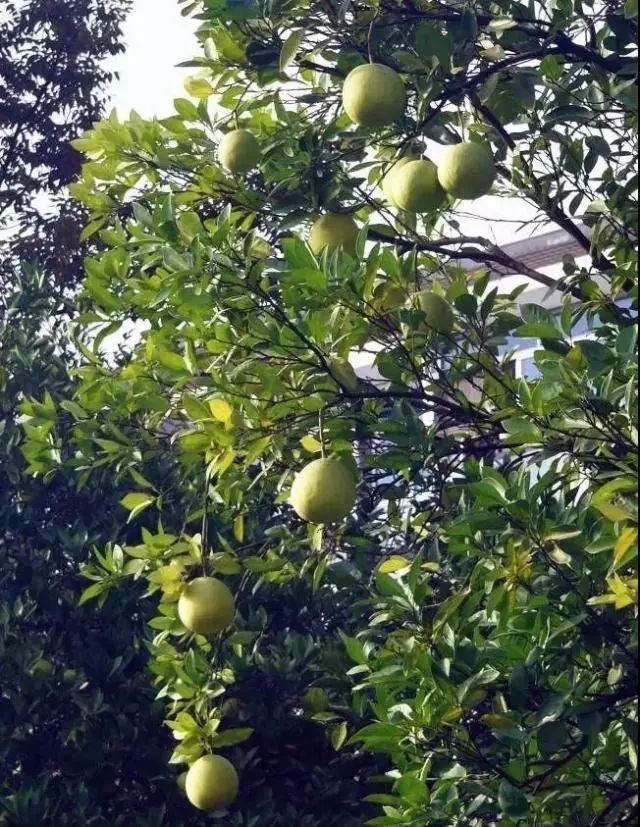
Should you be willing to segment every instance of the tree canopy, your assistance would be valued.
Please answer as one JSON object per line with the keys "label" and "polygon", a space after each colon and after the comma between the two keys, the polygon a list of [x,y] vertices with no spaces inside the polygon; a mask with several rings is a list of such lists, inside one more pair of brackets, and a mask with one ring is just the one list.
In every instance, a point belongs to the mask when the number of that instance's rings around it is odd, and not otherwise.
{"label": "tree canopy", "polygon": [[[119,592],[119,600],[97,615],[78,604],[85,584],[77,569],[93,544],[102,547],[108,540],[134,540],[130,527],[118,524],[118,502],[125,492],[118,484],[89,484],[77,492],[74,473],[59,474],[46,487],[25,473],[18,403],[36,395],[44,402],[33,409],[46,418],[56,414],[53,401],[70,397],[74,390],[73,366],[78,364],[78,351],[61,322],[70,312],[71,288],[81,276],[82,253],[79,237],[87,214],[63,189],[80,168],[80,154],[68,146],[68,140],[101,116],[108,75],[101,61],[120,47],[120,22],[128,3],[111,3],[107,8],[92,2],[8,2],[0,10],[0,248],[2,255],[0,302],[0,821],[10,827],[33,825],[131,824],[127,814],[138,812],[137,825],[156,825],[168,808],[173,824],[194,823],[166,767],[161,726],[163,713],[146,678],[146,655],[142,635],[147,614],[134,585]],[[59,438],[65,438],[64,423],[60,422]]]}
{"label": "tree canopy", "polygon": [[[92,212],[88,230],[105,248],[88,258],[76,325],[84,356],[74,398],[24,406],[28,470],[37,475],[75,474],[78,486],[122,485],[121,520],[141,530],[135,541],[115,534],[82,569],[92,582],[82,596],[114,611],[121,589],[139,582],[157,609],[150,625],[151,676],[176,742],[170,761],[181,767],[214,750],[230,758],[240,774],[240,795],[220,817],[225,824],[296,825],[615,824],[630,823],[636,810],[637,537],[636,188],[636,4],[585,2],[233,2],[183,2],[201,21],[194,75],[168,118],[108,117],[73,144],[88,157],[72,193]],[[516,261],[486,234],[465,234],[469,194],[484,191],[492,184],[507,221],[512,198],[526,199],[541,220],[564,229],[585,253],[565,260],[561,280]],[[308,523],[288,503],[294,474],[319,457],[337,460],[358,485],[356,503],[345,520]],[[213,638],[189,633],[176,609],[185,581],[205,574],[223,580],[235,594],[237,612],[231,628]],[[513,350],[534,341],[536,376],[514,376]],[[376,80],[343,95],[344,79],[374,63]],[[135,341],[119,359],[109,355],[111,338],[133,329]],[[529,282],[549,288],[547,301],[536,305],[521,296]],[[374,371],[358,379],[348,358],[369,353]],[[504,272],[521,274],[523,283],[505,290],[495,278]],[[463,142],[464,163],[446,150]]]}
{"label": "tree canopy", "polygon": [[87,213],[66,195],[65,188],[80,172],[81,156],[69,142],[102,116],[104,96],[113,75],[104,62],[122,50],[120,26],[130,4],[129,0],[112,0],[107,4],[90,0],[6,0],[0,16],[0,227],[4,256],[0,277],[2,286],[10,283],[10,269],[19,267],[21,262],[37,262],[46,270],[49,283],[59,289],[72,287],[82,275],[82,258],[79,241]]}

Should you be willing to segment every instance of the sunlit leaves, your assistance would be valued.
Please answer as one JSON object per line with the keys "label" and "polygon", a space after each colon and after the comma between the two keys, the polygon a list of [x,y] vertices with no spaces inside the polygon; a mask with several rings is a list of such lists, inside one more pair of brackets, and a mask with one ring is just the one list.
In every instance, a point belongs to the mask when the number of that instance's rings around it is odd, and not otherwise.
{"label": "sunlit leaves", "polygon": [[[55,444],[59,410],[33,411],[26,425],[33,470],[52,467],[51,450],[89,475],[104,468],[141,488],[127,506],[133,516],[155,503],[174,540],[163,546],[160,531],[87,569],[98,600],[129,578],[160,602],[151,620],[152,674],[181,736],[174,763],[255,735],[240,752],[257,790],[269,788],[262,751],[276,721],[282,766],[311,757],[318,790],[333,788],[333,762],[341,773],[356,751],[373,778],[389,766],[386,785],[355,805],[357,824],[370,803],[385,808],[369,824],[441,824],[582,818],[595,799],[597,773],[628,772],[614,692],[626,691],[637,587],[634,424],[636,332],[609,301],[626,293],[635,260],[620,205],[629,203],[619,145],[610,148],[600,135],[606,71],[561,50],[562,37],[535,57],[549,30],[493,4],[453,10],[446,20],[426,9],[396,27],[392,11],[369,30],[375,11],[344,4],[322,47],[316,29],[326,10],[274,6],[241,27],[222,24],[250,6],[213,0],[204,9],[205,59],[171,116],[160,122],[110,120],[82,139],[93,157],[76,192],[91,211],[107,250],[90,259],[85,327],[135,321],[143,329],[120,360],[108,362],[89,346],[73,404],[59,409],[74,425],[69,448]],[[524,192],[546,216],[579,215],[590,188],[589,243],[612,267],[586,266],[572,247],[553,293],[533,301],[507,282],[495,284],[496,263],[546,284],[550,278],[504,260],[483,235],[465,240],[462,216],[448,206],[443,224],[382,209],[377,188],[384,168],[420,134],[435,143],[455,143],[463,134],[489,141],[500,167],[502,192]],[[406,118],[379,138],[354,129],[338,111],[340,78],[368,50],[403,67],[410,100]],[[361,481],[357,506],[341,526],[309,526],[296,518],[287,501],[294,471],[321,451],[349,457]],[[232,585],[239,607],[234,628],[214,643],[184,635],[174,602],[184,581],[204,571]],[[316,215],[354,209],[361,231],[356,259],[336,249],[314,256],[304,239]],[[240,182],[216,165],[216,143],[234,118],[260,139],[264,163]],[[433,336],[406,298],[426,282],[434,282],[454,307],[455,336]],[[301,718],[301,696],[314,683],[331,688],[332,709]],[[567,4],[554,4],[552,28],[587,42]],[[355,355],[365,367],[358,377],[331,368]],[[586,752],[573,754],[584,735],[593,740]],[[294,824],[308,815],[295,808],[285,816]],[[240,818],[255,818],[248,800]],[[512,361],[524,346],[532,358]]]}
{"label": "sunlit leaves", "polygon": [[129,520],[133,520],[143,511],[155,502],[155,496],[142,492],[133,492],[128,494],[121,500],[121,504],[130,512],[129,516]]}

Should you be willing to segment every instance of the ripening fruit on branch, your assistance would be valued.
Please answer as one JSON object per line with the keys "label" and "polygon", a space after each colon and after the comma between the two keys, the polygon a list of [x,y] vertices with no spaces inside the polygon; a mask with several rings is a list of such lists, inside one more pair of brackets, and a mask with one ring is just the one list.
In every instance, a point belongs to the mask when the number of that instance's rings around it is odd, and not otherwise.
{"label": "ripening fruit on branch", "polygon": [[315,221],[310,230],[308,244],[315,255],[320,255],[324,249],[334,250],[340,247],[352,255],[355,255],[356,245],[359,229],[351,215],[330,213],[322,216]]}
{"label": "ripening fruit on branch", "polygon": [[467,200],[479,198],[490,191],[496,176],[496,171],[492,155],[487,146],[475,143],[465,142],[448,147],[444,152],[438,168],[438,179],[444,190],[454,197]]}
{"label": "ripening fruit on branch", "polygon": [[313,461],[307,465],[296,475],[291,489],[290,502],[297,514],[306,521],[325,524],[340,520],[347,516],[355,503],[356,495],[356,483],[350,470],[339,460],[331,458],[321,458]]}
{"label": "ripening fruit on branch", "polygon": [[228,807],[236,798],[239,787],[239,781],[237,773],[233,765],[225,758],[219,755],[205,755],[194,762],[187,773],[185,784],[186,793],[190,803],[199,809],[209,811]]}
{"label": "ripening fruit on branch", "polygon": [[257,166],[261,158],[261,149],[258,142],[250,131],[243,129],[237,129],[226,134],[222,139],[218,147],[218,157],[222,166],[229,171],[235,173],[245,173]]}
{"label": "ripening fruit on branch", "polygon": [[351,120],[358,125],[369,127],[380,127],[388,125],[400,118],[406,106],[406,91],[401,77],[391,68],[382,64],[372,63],[358,66],[349,73],[343,85],[342,100],[345,111]]}
{"label": "ripening fruit on branch", "polygon": [[413,156],[408,155],[400,158],[393,164],[382,180],[381,185],[382,191],[387,201],[394,206],[397,206],[394,199],[394,182],[396,174],[407,164],[418,159]]}
{"label": "ripening fruit on branch", "polygon": [[378,281],[374,286],[369,303],[370,309],[374,311],[374,314],[384,316],[392,310],[398,308],[406,303],[407,295],[406,291],[397,284],[391,283],[386,278]]}
{"label": "ripening fruit on branch", "polygon": [[189,631],[207,636],[219,633],[232,623],[235,613],[235,603],[233,595],[226,585],[216,578],[210,577],[198,577],[187,584],[181,593],[178,603],[178,615],[182,623]]}
{"label": "ripening fruit on branch", "polygon": [[452,331],[454,324],[454,316],[452,308],[448,301],[437,293],[429,289],[425,289],[413,295],[410,300],[411,307],[420,310],[424,313],[427,326],[432,329],[440,333],[446,334]]}
{"label": "ripening fruit on branch", "polygon": [[425,213],[434,211],[444,203],[446,195],[438,180],[438,171],[434,163],[428,159],[412,160],[397,170],[390,184],[392,203],[403,210],[414,213]]}

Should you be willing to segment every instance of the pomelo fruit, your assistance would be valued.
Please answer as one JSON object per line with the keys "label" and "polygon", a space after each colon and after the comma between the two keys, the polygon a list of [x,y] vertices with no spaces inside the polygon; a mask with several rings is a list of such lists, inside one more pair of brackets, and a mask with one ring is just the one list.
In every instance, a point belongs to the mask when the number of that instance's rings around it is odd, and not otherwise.
{"label": "pomelo fruit", "polygon": [[261,147],[252,133],[244,129],[237,129],[226,134],[222,139],[218,147],[218,158],[223,167],[232,173],[245,173],[257,166],[261,157]]}
{"label": "pomelo fruit", "polygon": [[487,146],[475,143],[465,142],[448,147],[443,154],[442,159],[438,167],[438,179],[443,189],[456,198],[468,200],[479,198],[490,191],[496,176],[496,171],[492,155]]}
{"label": "pomelo fruit", "polygon": [[229,626],[233,620],[235,612],[235,603],[232,593],[224,583],[214,577],[198,577],[187,584],[183,590],[178,601],[178,616],[185,627],[192,632],[204,635],[214,635]]}
{"label": "pomelo fruit", "polygon": [[392,310],[406,304],[407,294],[403,288],[396,284],[390,283],[386,280],[382,280],[377,284],[374,287],[370,302],[373,309],[378,315],[385,315]]}
{"label": "pomelo fruit", "polygon": [[345,358],[335,356],[331,356],[327,361],[329,367],[332,375],[336,380],[348,390],[352,392],[356,392],[358,385],[358,378],[354,369],[350,362]]}
{"label": "pomelo fruit", "polygon": [[205,755],[194,762],[186,775],[185,788],[188,799],[197,809],[209,811],[228,807],[238,795],[239,781],[237,773],[233,765],[224,757],[217,755]]}
{"label": "pomelo fruit", "polygon": [[350,470],[340,460],[329,458],[321,458],[313,461],[307,465],[296,475],[291,489],[290,502],[297,514],[306,521],[325,524],[340,520],[347,516],[353,507],[356,497],[356,482]]}
{"label": "pomelo fruit", "polygon": [[403,156],[392,165],[382,180],[381,184],[381,188],[386,200],[394,206],[396,206],[393,193],[394,189],[394,179],[396,174],[407,164],[418,159],[413,156]]}
{"label": "pomelo fruit", "polygon": [[430,212],[441,206],[447,196],[438,180],[438,171],[434,163],[427,159],[420,159],[408,163],[396,172],[391,183],[392,202],[398,207],[409,212],[418,213]]}
{"label": "pomelo fruit", "polygon": [[401,77],[391,68],[383,64],[371,63],[358,66],[349,73],[343,85],[342,98],[344,109],[351,120],[358,125],[369,127],[381,127],[392,123],[403,114],[406,104],[406,91]]}
{"label": "pomelo fruit", "polygon": [[410,300],[411,306],[422,311],[425,316],[427,326],[432,329],[440,333],[451,333],[454,323],[454,316],[452,308],[448,301],[437,293],[429,289],[425,289],[413,295]]}
{"label": "pomelo fruit", "polygon": [[308,243],[314,254],[319,255],[325,249],[331,250],[341,247],[351,255],[355,255],[356,243],[359,230],[354,220],[350,215],[329,213],[322,216],[315,221],[310,230]]}

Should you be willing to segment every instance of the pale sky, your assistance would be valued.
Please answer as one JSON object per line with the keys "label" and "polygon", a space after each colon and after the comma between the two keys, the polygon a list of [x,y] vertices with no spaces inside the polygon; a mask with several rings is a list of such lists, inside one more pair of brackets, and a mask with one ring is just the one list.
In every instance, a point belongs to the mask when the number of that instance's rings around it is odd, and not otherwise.
{"label": "pale sky", "polygon": [[[199,22],[181,16],[176,0],[134,0],[131,12],[124,27],[125,52],[109,64],[119,73],[119,80],[112,84],[110,107],[115,107],[121,117],[126,118],[132,109],[144,117],[166,117],[173,112],[173,98],[186,96],[183,85],[186,78],[198,70],[191,68],[177,68],[177,64],[194,56],[199,48],[194,34]],[[488,196],[473,202],[466,202],[456,217],[460,223],[460,232],[467,235],[482,235],[497,243],[505,243],[543,231],[530,226],[520,230],[519,222],[533,216],[533,210],[521,199],[508,199]],[[371,363],[373,357],[368,353],[353,353],[350,357],[354,367],[361,369]],[[440,148],[436,145],[427,149],[437,163]],[[103,349],[110,350],[110,343],[103,343]],[[121,341],[121,333],[114,338]]]}
{"label": "pale sky", "polygon": [[132,108],[144,117],[171,115],[173,98],[185,96],[183,84],[187,76],[196,70],[175,68],[177,63],[190,59],[197,51],[198,47],[194,33],[197,27],[197,20],[181,17],[177,0],[134,0],[132,9],[124,27],[125,52],[114,59],[109,65],[119,72],[120,78],[112,86],[111,106],[116,108],[122,117],[126,117]]}
{"label": "pale sky", "polygon": [[[194,56],[199,48],[194,34],[198,24],[193,18],[181,17],[177,0],[134,0],[131,12],[124,27],[125,53],[114,59],[110,65],[119,72],[120,78],[112,86],[111,106],[116,108],[121,117],[126,117],[133,108],[143,117],[164,117],[172,113],[172,100],[185,95],[183,84],[185,79],[198,70],[191,68],[177,68],[177,64]],[[503,243],[530,236],[536,232],[531,226],[519,231],[519,222],[533,216],[533,211],[522,200],[486,197],[463,205],[463,215],[458,216],[463,234],[485,236],[497,243]],[[435,145],[428,149],[437,163],[439,147]]]}

